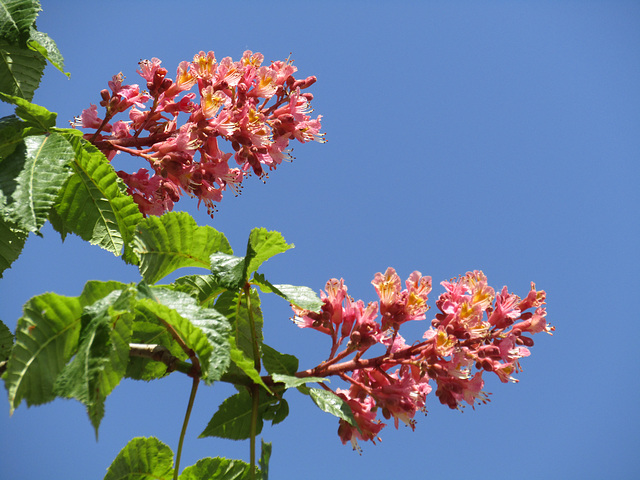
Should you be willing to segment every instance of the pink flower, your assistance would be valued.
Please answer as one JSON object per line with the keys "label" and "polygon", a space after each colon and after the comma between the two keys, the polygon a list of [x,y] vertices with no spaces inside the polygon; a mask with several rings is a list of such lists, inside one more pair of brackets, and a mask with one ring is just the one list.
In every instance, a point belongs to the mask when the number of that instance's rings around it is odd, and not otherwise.
{"label": "pink flower", "polygon": [[[84,109],[79,120],[78,120],[73,124],[85,128],[91,128],[96,129],[100,127],[104,119],[99,118],[97,112],[97,106],[91,103],[89,109]],[[112,125],[108,123],[103,126],[102,130],[109,133],[112,129]]]}
{"label": "pink flower", "polygon": [[369,395],[363,399],[355,398],[351,398],[348,390],[337,389],[336,394],[347,402],[353,413],[354,417],[359,429],[351,425],[342,418],[339,422],[338,434],[343,444],[345,444],[350,441],[354,450],[360,450],[358,443],[358,439],[364,441],[371,440],[374,444],[378,434],[385,424],[376,419],[375,401]]}
{"label": "pink flower", "polygon": [[137,70],[137,73],[144,78],[148,83],[153,81],[156,70],[160,67],[161,63],[159,59],[154,57],[151,61],[147,60],[142,60],[139,62],[140,70]]}

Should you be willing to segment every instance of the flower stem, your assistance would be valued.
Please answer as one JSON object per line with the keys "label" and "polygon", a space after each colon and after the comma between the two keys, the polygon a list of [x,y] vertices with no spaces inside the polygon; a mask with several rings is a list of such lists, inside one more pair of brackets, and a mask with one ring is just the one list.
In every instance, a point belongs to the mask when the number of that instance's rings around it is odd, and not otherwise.
{"label": "flower stem", "polygon": [[197,391],[198,386],[199,382],[199,377],[194,376],[190,395],[188,404],[187,409],[183,423],[182,429],[180,435],[178,447],[176,454],[175,467],[174,471],[173,480],[177,480],[179,475],[179,469],[184,439],[186,432],[192,409]]}

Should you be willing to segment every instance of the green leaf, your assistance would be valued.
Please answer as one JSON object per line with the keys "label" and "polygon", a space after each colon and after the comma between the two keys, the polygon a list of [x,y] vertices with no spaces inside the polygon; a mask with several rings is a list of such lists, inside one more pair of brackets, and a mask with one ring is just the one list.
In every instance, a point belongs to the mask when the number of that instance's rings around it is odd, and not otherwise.
{"label": "green leaf", "polygon": [[[204,430],[199,436],[200,438],[209,436],[213,436],[235,440],[241,440],[249,438],[250,434],[252,407],[252,401],[251,397],[247,391],[243,390],[237,394],[227,398],[219,407],[217,412],[213,416]],[[261,432],[263,424],[262,419],[258,416],[256,435]]]}
{"label": "green leaf", "polygon": [[201,306],[207,306],[211,305],[217,296],[224,291],[224,287],[220,286],[213,275],[191,275],[181,277],[175,280],[169,287],[174,290],[186,293],[196,299]]}
{"label": "green leaf", "polygon": [[23,131],[26,125],[26,123],[14,115],[13,115],[0,118],[0,159],[5,158],[10,155],[23,140]]}
{"label": "green leaf", "polygon": [[239,368],[255,383],[260,385],[271,394],[272,392],[263,381],[258,371],[256,370],[254,362],[239,349],[235,345],[235,341],[232,336],[229,340],[231,346],[230,355],[231,359],[235,365]]}
{"label": "green leaf", "polygon": [[9,358],[12,347],[13,347],[14,337],[9,328],[0,320],[0,361],[4,361]]}
{"label": "green leaf", "polygon": [[19,229],[12,222],[7,222],[4,218],[0,217],[0,278],[2,277],[2,273],[18,258],[25,244],[27,236],[23,231]]}
{"label": "green leaf", "polygon": [[261,439],[261,456],[259,460],[260,469],[262,474],[261,480],[268,480],[269,462],[272,450],[272,444],[264,441],[264,439]]}
{"label": "green leaf", "polygon": [[263,274],[255,273],[251,282],[255,284],[265,293],[274,293],[280,296],[292,304],[299,308],[316,312],[319,312],[324,303],[311,288],[303,286],[281,285],[274,285],[265,279]]}
{"label": "green leaf", "polygon": [[353,415],[353,413],[347,402],[333,392],[322,389],[314,388],[307,388],[309,389],[300,388],[301,391],[310,395],[314,403],[322,410],[347,422],[351,425],[357,427],[357,424]]}
{"label": "green leaf", "polygon": [[272,376],[273,381],[277,383],[283,383],[287,389],[300,387],[310,382],[317,383],[328,381],[330,381],[326,378],[320,377],[298,377],[289,375],[274,373]]}
{"label": "green leaf", "polygon": [[50,292],[30,299],[25,305],[23,316],[19,319],[16,331],[16,341],[9,359],[5,376],[5,386],[8,391],[11,413],[25,398],[28,406],[42,404],[54,399],[53,385],[56,378],[77,348],[81,324],[82,304],[77,298],[64,297]]}
{"label": "green leaf", "polygon": [[225,236],[210,226],[198,226],[193,218],[187,212],[169,212],[159,217],[151,216],[139,223],[132,250],[140,257],[140,270],[145,280],[149,283],[154,283],[179,268],[186,267],[197,267],[210,268],[209,256],[215,252],[233,253]]}
{"label": "green leaf", "polygon": [[41,9],[38,1],[32,0],[0,0],[0,38],[12,41],[17,41],[24,33],[28,32],[30,28],[35,22],[38,13]]}
{"label": "green leaf", "polygon": [[64,72],[64,60],[54,40],[45,33],[37,31],[32,27],[30,30],[30,38],[27,43],[29,48],[39,53],[51,63],[57,69],[68,77],[70,77],[69,73]]}
{"label": "green leaf", "polygon": [[245,278],[247,278],[260,267],[260,265],[272,257],[289,249],[295,247],[286,243],[280,232],[274,231],[268,231],[263,228],[255,228],[251,231],[248,242],[246,258],[248,262],[246,266]]}
{"label": "green leaf", "polygon": [[[250,432],[252,409],[252,400],[250,395],[245,389],[226,399],[220,406],[218,410],[213,416],[204,431],[200,434],[200,438],[209,436],[213,436],[235,440],[241,440],[249,438]],[[258,404],[258,419],[256,427],[256,434],[261,433],[263,426],[263,422],[262,415],[278,400],[274,397],[269,395],[264,391],[260,389],[260,396]]]}
{"label": "green leaf", "polygon": [[117,290],[125,290],[133,285],[131,284],[127,284],[115,281],[99,281],[93,280],[86,283],[79,298],[83,305],[91,305],[107,296]]}
{"label": "green leaf", "polygon": [[215,253],[210,256],[210,267],[213,277],[217,283],[226,289],[233,290],[241,289],[246,281],[245,270],[245,258],[223,253]]}
{"label": "green leaf", "polygon": [[268,373],[273,374],[280,373],[278,374],[293,375],[298,371],[299,361],[295,356],[281,353],[269,346],[263,343],[262,346],[262,358],[264,366]]}
{"label": "green leaf", "polygon": [[173,452],[168,446],[153,437],[146,438],[142,437],[138,437],[132,439],[119,453],[110,466],[103,480],[133,480],[170,479],[173,473]]}
{"label": "green leaf", "polygon": [[139,315],[149,318],[155,317],[157,321],[164,325],[168,324],[173,328],[188,347],[196,352],[200,361],[203,371],[207,372],[209,365],[209,359],[213,350],[202,330],[196,327],[188,320],[180,315],[177,311],[162,304],[149,299],[139,299],[136,304],[136,309]]}
{"label": "green leaf", "polygon": [[205,458],[201,459],[194,465],[185,468],[178,478],[181,480],[204,480],[208,479],[223,480],[248,480],[250,477],[250,465],[240,460],[222,458],[217,457],[215,458]]}
{"label": "green leaf", "polygon": [[23,46],[16,45],[0,40],[0,92],[19,97],[31,101],[35,91],[38,87],[46,64],[45,60],[40,53]]}
{"label": "green leaf", "polygon": [[188,320],[191,325],[201,332],[206,338],[209,348],[202,348],[201,343],[195,343],[192,348],[196,351],[203,367],[203,380],[209,384],[220,379],[227,369],[230,363],[230,346],[228,338],[231,330],[228,320],[221,314],[213,309],[200,307],[194,299],[187,294],[170,290],[166,288],[153,288],[152,293],[160,303],[174,310],[182,317]]}
{"label": "green leaf", "polygon": [[264,412],[262,415],[263,420],[271,421],[272,425],[275,425],[283,421],[287,417],[289,413],[289,409],[288,402],[284,399],[280,398],[275,404],[271,404]]}
{"label": "green leaf", "polygon": [[[152,317],[145,317],[141,312],[137,311],[132,330],[132,338],[131,343],[152,344],[162,345],[168,349],[171,355],[183,361],[189,358],[167,331],[166,327],[160,323],[155,315]],[[167,373],[167,367],[164,363],[147,358],[137,357],[131,357],[127,366],[126,377],[138,380],[148,381],[164,377]]]}
{"label": "green leaf", "polygon": [[62,189],[56,205],[57,219],[51,222],[64,238],[67,232],[75,233],[92,244],[96,244],[118,256],[125,246],[125,255],[128,246],[132,240],[134,231],[142,216],[136,204],[126,192],[126,187],[104,155],[95,147],[73,133],[64,133],[65,137],[75,150],[75,160],[72,164],[74,172]]}
{"label": "green leaf", "polygon": [[71,362],[66,366],[58,377],[54,386],[54,393],[60,397],[75,398],[85,405],[97,436],[99,424],[104,415],[104,401],[124,376],[129,358],[129,346],[133,317],[132,306],[135,295],[135,289],[130,287],[125,292],[117,290],[84,309],[83,322],[88,324],[83,327],[80,337],[78,351]]}
{"label": "green leaf", "polygon": [[[47,136],[43,135],[27,137],[24,141],[26,149],[23,167],[18,176],[14,179],[15,185],[8,207],[8,217],[24,232],[37,232],[44,225],[62,187],[72,173],[69,163],[74,159],[74,152],[67,140],[59,134],[54,133]],[[10,179],[2,178],[3,188]],[[11,157],[22,152],[17,150]],[[11,161],[10,157],[4,161]]]}
{"label": "green leaf", "polygon": [[228,291],[221,294],[215,304],[215,309],[228,319],[232,328],[236,346],[240,350],[253,362],[255,361],[251,317],[253,319],[256,340],[258,344],[258,353],[263,340],[262,328],[263,326],[263,319],[258,292],[254,289],[250,289],[250,297],[251,311],[247,307],[247,299],[243,292],[238,292]]}
{"label": "green leaf", "polygon": [[23,120],[25,121],[26,125],[34,127],[42,133],[49,132],[51,128],[55,127],[57,113],[51,112],[44,107],[30,102],[18,96],[8,95],[0,92],[0,98],[6,102],[16,105],[15,114]]}

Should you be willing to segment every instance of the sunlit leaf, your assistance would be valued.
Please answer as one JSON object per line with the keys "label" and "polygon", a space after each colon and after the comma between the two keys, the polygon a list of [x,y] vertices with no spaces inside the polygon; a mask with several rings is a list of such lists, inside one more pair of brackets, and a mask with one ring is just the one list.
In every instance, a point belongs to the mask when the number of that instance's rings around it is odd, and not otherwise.
{"label": "sunlit leaf", "polygon": [[74,134],[63,134],[75,150],[75,161],[71,163],[74,173],[63,187],[56,206],[58,218],[51,223],[64,236],[70,232],[117,255],[121,253],[123,248],[129,244],[133,238],[133,233],[142,216],[132,198],[126,194],[126,187],[104,155],[95,147]]}
{"label": "sunlit leaf", "polygon": [[221,294],[215,304],[215,309],[228,319],[232,328],[237,348],[251,361],[255,361],[254,352],[253,334],[257,343],[258,353],[261,351],[260,347],[263,340],[262,326],[263,328],[263,316],[260,307],[260,299],[256,290],[251,288],[249,300],[251,308],[247,308],[247,299],[243,292],[228,291]]}
{"label": "sunlit leaf", "polygon": [[23,98],[29,101],[32,100],[35,91],[38,87],[46,64],[45,60],[40,53],[23,46],[16,45],[0,40],[0,92]]}
{"label": "sunlit leaf", "polygon": [[16,105],[15,114],[24,121],[27,126],[35,127],[38,134],[48,132],[55,126],[57,114],[48,110],[44,107],[30,102],[23,98],[16,96],[8,95],[0,92],[0,98],[6,102]]}
{"label": "sunlit leaf", "polygon": [[178,278],[169,286],[174,290],[186,293],[196,299],[201,306],[209,306],[224,289],[217,281],[213,275],[190,275]]}
{"label": "sunlit leaf", "polygon": [[16,340],[9,359],[5,376],[5,385],[8,391],[11,413],[25,399],[28,406],[41,404],[51,401],[55,396],[53,386],[55,379],[76,351],[81,327],[82,304],[77,298],[64,297],[50,292],[30,299],[24,306],[23,316],[19,320],[16,329]]}
{"label": "sunlit leaf", "polygon": [[40,10],[39,2],[34,0],[0,0],[0,38],[12,41],[17,41],[24,33],[28,32],[30,28],[34,23]]}
{"label": "sunlit leaf", "polygon": [[174,310],[194,327],[202,332],[208,341],[209,348],[203,348],[199,343],[195,343],[192,347],[197,353],[203,368],[203,379],[208,383],[219,380],[230,364],[230,346],[228,338],[231,328],[228,321],[222,314],[211,308],[201,308],[194,299],[187,294],[170,290],[166,288],[154,288],[152,291],[157,301]]}
{"label": "sunlit leaf", "polygon": [[210,256],[210,267],[213,277],[219,285],[230,290],[237,290],[243,287],[246,280],[245,271],[245,258],[223,253],[215,253]]}
{"label": "sunlit leaf", "polygon": [[133,250],[140,257],[140,270],[145,280],[149,283],[154,283],[179,268],[186,267],[201,267],[209,269],[210,265],[210,256],[215,252],[233,253],[225,236],[210,226],[198,226],[193,218],[187,212],[168,212],[160,217],[150,216],[139,223],[134,242]]}
{"label": "sunlit leaf", "polygon": [[317,388],[311,388],[299,387],[299,390],[308,394],[316,405],[322,410],[343,420],[344,420],[353,426],[357,426],[353,413],[347,402],[333,392]]}
{"label": "sunlit leaf", "polygon": [[116,290],[83,310],[83,327],[80,335],[78,351],[70,363],[66,366],[58,377],[54,386],[54,392],[58,396],[77,399],[85,405],[97,435],[99,425],[104,415],[104,401],[118,384],[125,373],[129,358],[129,346],[133,316],[132,308],[135,291],[131,287],[124,291]]}
{"label": "sunlit leaf", "polygon": [[54,40],[45,33],[38,31],[32,27],[30,30],[30,37],[27,43],[28,47],[39,53],[51,63],[57,69],[68,77],[71,75],[68,73],[64,72],[64,60]]}
{"label": "sunlit leaf", "polygon": [[[12,193],[7,213],[9,219],[25,231],[37,232],[44,225],[62,187],[73,171],[70,166],[70,162],[74,159],[75,154],[68,141],[59,134],[53,133],[49,135],[28,136],[24,141],[26,148],[23,167],[19,174],[15,179],[15,189]],[[6,185],[7,178],[3,178],[2,185]],[[16,150],[12,156],[20,151]]]}
{"label": "sunlit leaf", "polygon": [[272,376],[273,381],[277,383],[283,383],[287,389],[290,388],[296,388],[312,382],[315,383],[326,382],[330,381],[326,378],[320,377],[298,377],[289,375],[274,373]]}
{"label": "sunlit leaf", "polygon": [[142,437],[138,437],[132,439],[119,453],[110,466],[103,480],[147,480],[156,479],[169,480],[173,473],[173,452],[168,446],[153,437],[146,438]]}
{"label": "sunlit leaf", "polygon": [[266,386],[259,373],[256,369],[254,361],[249,358],[245,353],[236,347],[235,342],[232,336],[229,341],[231,347],[230,352],[230,357],[234,364],[248,376],[255,383],[260,385],[270,393],[272,391]]}
{"label": "sunlit leaf", "polygon": [[324,303],[312,289],[304,286],[280,285],[274,285],[265,279],[264,275],[256,273],[251,282],[255,284],[265,293],[274,293],[280,296],[292,304],[302,309],[319,312]]}
{"label": "sunlit leaf", "polygon": [[289,249],[295,247],[286,243],[280,232],[274,231],[268,231],[263,228],[254,228],[251,232],[248,242],[246,259],[247,261],[245,276],[248,277],[260,267],[260,265],[272,257]]}
{"label": "sunlit leaf", "polygon": [[[185,468],[178,478],[181,480],[203,480],[207,479],[224,480],[248,480],[250,477],[250,465],[240,460],[215,457],[217,458],[205,458],[201,459],[194,465]],[[257,477],[263,480],[265,477]]]}

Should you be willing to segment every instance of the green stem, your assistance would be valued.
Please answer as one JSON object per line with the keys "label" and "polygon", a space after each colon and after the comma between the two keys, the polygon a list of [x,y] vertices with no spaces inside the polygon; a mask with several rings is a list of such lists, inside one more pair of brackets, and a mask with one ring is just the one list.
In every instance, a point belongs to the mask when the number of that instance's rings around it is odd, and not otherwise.
{"label": "green stem", "polygon": [[[259,400],[259,385],[253,383],[250,388],[250,392],[252,399],[252,410],[250,430],[250,479],[255,480],[256,452],[256,437],[258,416]],[[251,292],[249,283],[245,283],[244,290],[251,331],[254,360],[254,366],[257,372],[260,372],[261,368],[260,356],[257,335],[255,327],[255,321],[251,307],[251,301],[250,296]]]}
{"label": "green stem", "polygon": [[173,479],[174,480],[178,479],[181,456],[184,440],[187,428],[198,387],[199,382],[199,378],[194,376],[191,391],[187,408],[179,440],[178,449],[177,449]]}
{"label": "green stem", "polygon": [[256,436],[258,416],[259,398],[259,385],[253,384],[251,387],[250,393],[252,397],[252,410],[250,430],[250,479],[255,480],[256,460]]}
{"label": "green stem", "polygon": [[254,360],[254,367],[259,373],[261,369],[260,355],[258,342],[253,313],[251,306],[250,292],[251,288],[249,283],[247,283],[244,288],[245,295],[247,308],[250,324],[251,330],[252,344]]}

